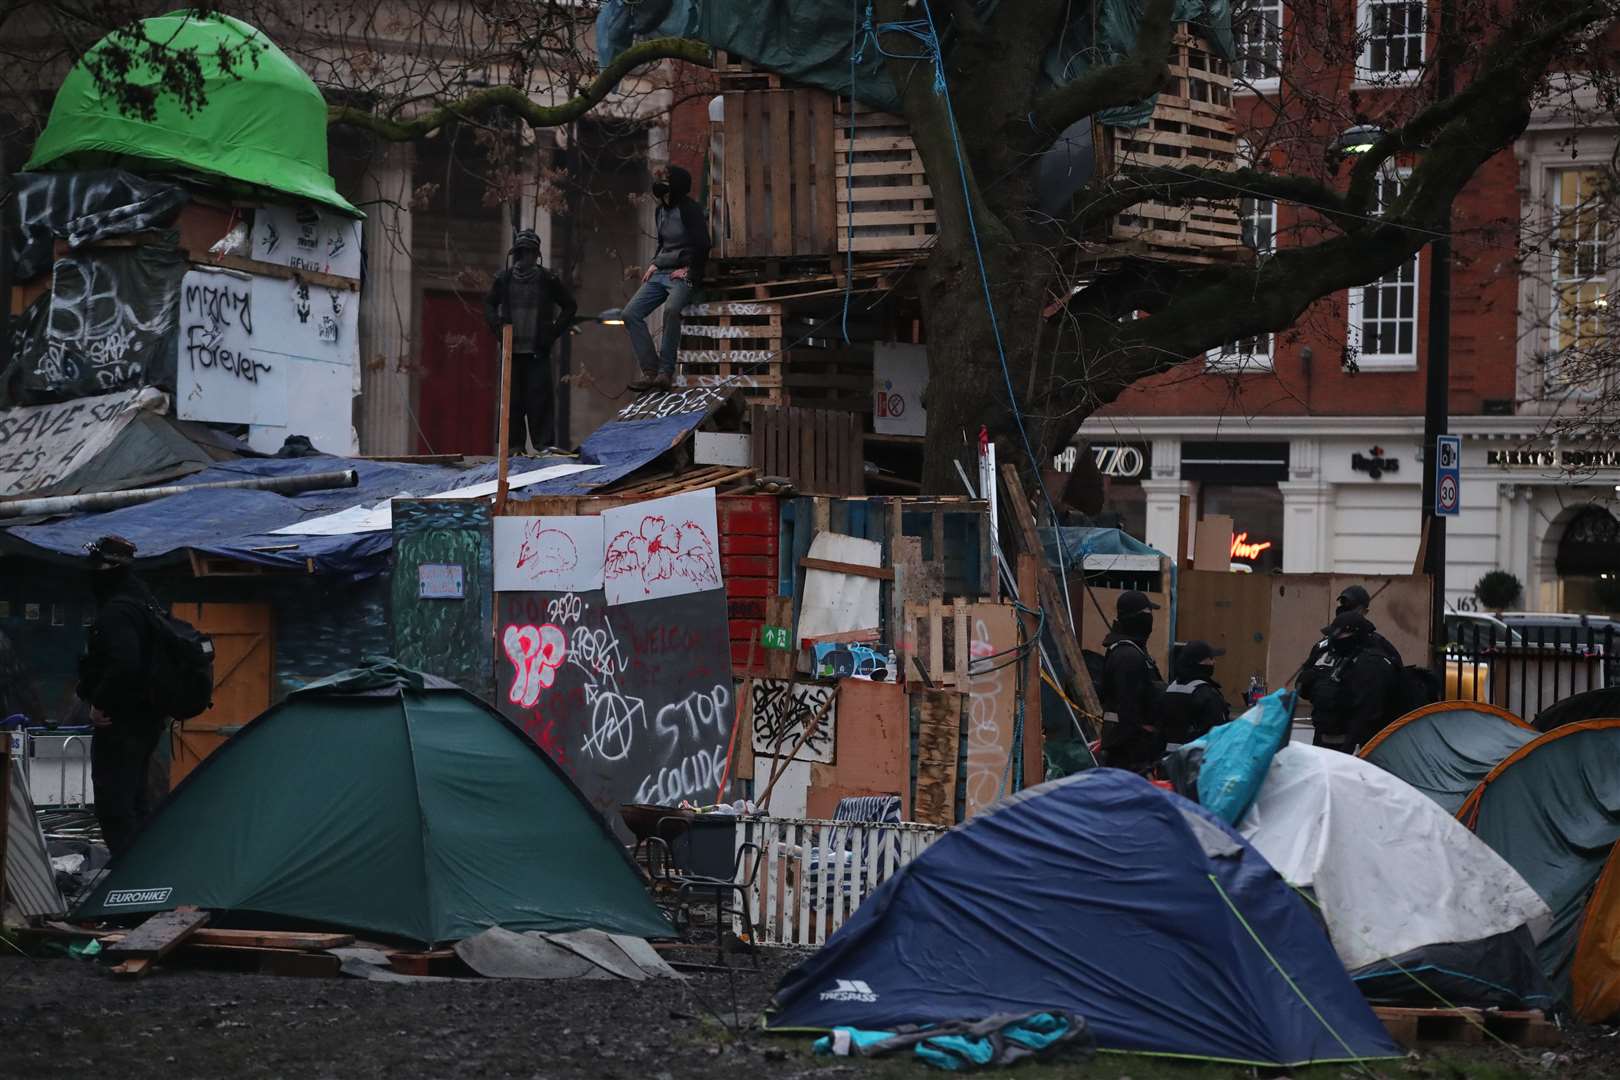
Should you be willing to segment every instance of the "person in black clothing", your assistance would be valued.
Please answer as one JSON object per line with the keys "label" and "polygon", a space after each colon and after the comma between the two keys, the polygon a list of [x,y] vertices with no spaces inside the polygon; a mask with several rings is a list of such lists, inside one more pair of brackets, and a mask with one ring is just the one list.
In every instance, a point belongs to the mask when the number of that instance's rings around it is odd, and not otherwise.
{"label": "person in black clothing", "polygon": [[1163,755],[1166,743],[1157,711],[1164,686],[1162,677],[1146,647],[1153,625],[1152,611],[1160,607],[1141,592],[1132,590],[1121,593],[1116,605],[1116,618],[1111,632],[1103,641],[1105,656],[1099,696],[1105,714],[1101,743],[1105,765],[1139,771],[1149,768]]}
{"label": "person in black clothing", "polygon": [[1352,753],[1395,718],[1396,684],[1399,670],[1376,641],[1374,625],[1356,610],[1349,610],[1338,615],[1328,627],[1322,628],[1327,648],[1319,653],[1313,649],[1314,661],[1302,669],[1298,685],[1300,696],[1312,703],[1312,722],[1315,729],[1314,744]]}
{"label": "person in black clothing", "polygon": [[554,385],[551,354],[552,344],[568,330],[577,311],[577,301],[558,276],[539,264],[541,245],[537,234],[531,228],[518,232],[511,250],[511,266],[497,274],[485,301],[485,320],[497,337],[506,323],[512,325],[512,377],[509,417],[508,451],[513,455],[525,454],[530,440],[539,452],[553,445],[556,439],[553,407]]}
{"label": "person in black clothing", "polygon": [[[1366,618],[1370,609],[1371,599],[1366,589],[1359,585],[1352,585],[1344,589],[1338,597],[1335,617],[1348,613],[1354,613]],[[1368,640],[1389,659],[1394,669],[1401,670],[1404,666],[1401,654],[1386,638],[1373,629]],[[1329,647],[1329,640],[1324,636],[1313,648],[1306,661],[1306,669],[1313,667]]]}
{"label": "person in black clothing", "polygon": [[1187,642],[1181,649],[1172,666],[1172,682],[1166,687],[1162,707],[1165,737],[1169,743],[1186,743],[1203,735],[1213,728],[1230,720],[1230,710],[1221,688],[1214,678],[1214,660],[1226,652],[1200,640]]}
{"label": "person in black clothing", "polygon": [[91,757],[96,812],[108,850],[114,859],[127,850],[152,810],[148,779],[148,767],[166,720],[153,705],[148,679],[155,622],[152,611],[157,601],[132,570],[136,546],[122,537],[104,536],[86,547],[91,569],[90,585],[98,610],[89,632],[87,651],[81,661],[77,695],[89,706],[94,732]]}
{"label": "person in black clothing", "polygon": [[[658,202],[655,217],[657,241],[654,258],[644,272],[641,287],[621,313],[642,376],[627,387],[633,391],[668,390],[673,384],[683,311],[693,290],[701,283],[711,242],[708,224],[700,207],[690,196],[692,181],[690,174],[680,167],[670,166],[656,171],[651,190]],[[645,319],[661,305],[665,307],[661,346],[656,352]]]}

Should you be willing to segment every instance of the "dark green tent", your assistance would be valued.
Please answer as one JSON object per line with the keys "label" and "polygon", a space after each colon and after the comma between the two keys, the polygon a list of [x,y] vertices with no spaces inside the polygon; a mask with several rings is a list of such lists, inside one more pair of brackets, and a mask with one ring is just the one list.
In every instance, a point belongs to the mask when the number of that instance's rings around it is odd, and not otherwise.
{"label": "dark green tent", "polygon": [[590,928],[643,937],[667,936],[672,930],[650,900],[624,850],[565,774],[538,746],[492,708],[453,685],[389,663],[344,673],[295,693],[249,724],[190,775],[76,912],[81,919],[142,915],[187,904],[226,914],[235,922],[289,920],[333,926],[431,945],[466,938],[494,925],[517,931]]}
{"label": "dark green tent", "polygon": [[1491,770],[1520,747],[1535,739],[1538,734],[1529,724],[1503,709],[1481,702],[1451,700],[1424,706],[1391,723],[1363,746],[1358,755],[1403,780],[1455,815],[1468,797]]}

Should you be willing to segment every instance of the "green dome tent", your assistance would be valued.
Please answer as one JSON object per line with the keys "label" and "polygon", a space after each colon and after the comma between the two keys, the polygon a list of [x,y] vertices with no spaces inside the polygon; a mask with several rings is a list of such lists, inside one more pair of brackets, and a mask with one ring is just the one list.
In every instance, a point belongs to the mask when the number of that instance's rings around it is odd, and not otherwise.
{"label": "green dome tent", "polygon": [[[327,104],[311,78],[256,28],[231,17],[178,11],[139,23],[147,39],[177,50],[194,50],[202,72],[204,104],[191,114],[171,94],[159,94],[152,120],[126,114],[98,91],[90,66],[111,47],[107,38],[96,44],[71,70],[58,91],[48,123],[24,169],[74,169],[106,164],[108,158],[137,158],[160,164],[174,165],[319,202],[359,217],[359,211],[336,191],[328,171]],[[131,84],[151,86],[160,78],[151,66],[137,62],[126,78]],[[235,59],[228,73],[220,62],[222,47]]]}
{"label": "green dome tent", "polygon": [[1424,706],[1392,722],[1361,748],[1358,756],[1407,782],[1454,815],[1486,775],[1512,753],[1537,737],[1537,731],[1512,713],[1487,703],[1450,699]]}
{"label": "green dome tent", "polygon": [[463,939],[496,925],[513,931],[594,929],[643,937],[669,936],[672,931],[647,894],[627,853],[564,773],[535,743],[492,708],[452,684],[400,668],[390,660],[306,687],[250,723],[190,774],[78,910],[78,917],[104,919],[193,905],[216,912],[216,924],[266,925],[266,919],[328,925],[430,945]]}

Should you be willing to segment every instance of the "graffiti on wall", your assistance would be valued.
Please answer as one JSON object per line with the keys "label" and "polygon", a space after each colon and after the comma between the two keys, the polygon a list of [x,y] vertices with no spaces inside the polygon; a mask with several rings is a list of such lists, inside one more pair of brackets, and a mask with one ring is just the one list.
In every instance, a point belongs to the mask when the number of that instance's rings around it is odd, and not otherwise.
{"label": "graffiti on wall", "polygon": [[834,759],[836,716],[836,687],[793,683],[791,695],[788,680],[756,679],[751,684],[749,707],[751,746],[756,753],[783,756],[793,749],[814,716],[825,707],[826,711],[812,735],[792,760],[831,763]]}
{"label": "graffiti on wall", "polygon": [[605,587],[608,603],[622,604],[721,588],[721,575],[715,538],[718,534],[715,494],[713,488],[641,502],[601,513],[606,548],[604,556]]}
{"label": "graffiti on wall", "polygon": [[497,591],[590,591],[602,588],[604,542],[602,517],[598,516],[502,516],[494,520],[495,584]]}

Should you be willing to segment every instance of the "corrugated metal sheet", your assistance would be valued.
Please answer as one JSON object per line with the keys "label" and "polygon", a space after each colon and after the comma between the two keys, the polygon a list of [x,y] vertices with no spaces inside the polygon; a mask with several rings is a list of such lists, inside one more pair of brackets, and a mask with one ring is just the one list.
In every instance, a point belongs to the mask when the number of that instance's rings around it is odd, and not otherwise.
{"label": "corrugated metal sheet", "polygon": [[42,833],[35,816],[27,782],[19,761],[9,759],[10,773],[5,874],[8,898],[24,916],[58,915],[65,912],[66,905],[57,887]]}

